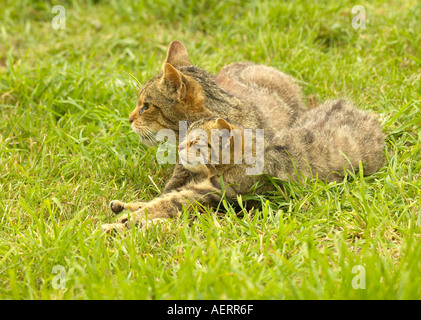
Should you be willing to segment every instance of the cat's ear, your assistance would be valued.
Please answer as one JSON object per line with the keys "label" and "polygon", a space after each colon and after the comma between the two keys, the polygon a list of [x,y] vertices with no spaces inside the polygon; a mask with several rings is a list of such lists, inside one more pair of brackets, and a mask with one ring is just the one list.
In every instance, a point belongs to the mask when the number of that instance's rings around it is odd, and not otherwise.
{"label": "cat's ear", "polygon": [[166,63],[163,67],[163,75],[161,81],[161,85],[165,85],[168,89],[173,90],[177,92],[177,99],[180,101],[185,101],[187,97],[187,88],[186,86],[187,80],[184,75],[170,64]]}
{"label": "cat's ear", "polygon": [[219,118],[215,120],[215,124],[218,129],[226,129],[230,132],[231,132],[233,128],[231,124],[230,124],[225,120],[221,118]]}
{"label": "cat's ear", "polygon": [[164,62],[164,65],[168,63],[177,68],[183,66],[190,66],[191,64],[190,60],[189,59],[187,50],[181,42],[177,40],[173,40],[170,45],[168,49],[166,58]]}
{"label": "cat's ear", "polygon": [[219,118],[215,120],[215,124],[218,129],[224,129],[228,130],[230,136],[229,143],[232,147],[235,145],[235,141],[239,140],[242,144],[242,135],[243,133],[241,129],[237,126],[233,124],[228,123],[227,121],[221,118]]}
{"label": "cat's ear", "polygon": [[232,124],[228,122],[224,119],[223,118],[219,118],[215,120],[215,124],[218,129],[226,129],[230,132],[231,132],[235,129],[240,130],[241,132],[241,128],[234,124]]}

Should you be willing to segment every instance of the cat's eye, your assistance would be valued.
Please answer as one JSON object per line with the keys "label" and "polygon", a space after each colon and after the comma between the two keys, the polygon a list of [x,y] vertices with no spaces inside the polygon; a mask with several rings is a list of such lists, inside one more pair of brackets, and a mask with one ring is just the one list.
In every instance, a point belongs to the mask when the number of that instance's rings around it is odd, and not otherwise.
{"label": "cat's eye", "polygon": [[188,147],[190,147],[197,143],[199,140],[197,137],[195,140],[192,140],[188,141]]}
{"label": "cat's eye", "polygon": [[143,115],[142,114],[144,111],[149,109],[149,103],[144,102],[146,103],[143,104],[143,106],[139,111],[139,115]]}

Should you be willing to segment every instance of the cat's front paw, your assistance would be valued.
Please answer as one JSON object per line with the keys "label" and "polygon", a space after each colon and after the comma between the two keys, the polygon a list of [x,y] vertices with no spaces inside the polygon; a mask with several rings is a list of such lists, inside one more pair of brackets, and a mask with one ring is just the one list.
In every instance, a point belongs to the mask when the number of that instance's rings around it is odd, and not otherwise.
{"label": "cat's front paw", "polygon": [[126,203],[118,200],[115,200],[111,201],[109,206],[113,213],[117,214],[123,211],[124,210],[128,210],[133,211],[131,212],[137,211],[147,204],[145,203],[147,202],[140,202]]}
{"label": "cat's front paw", "polygon": [[127,231],[127,226],[125,224],[121,223],[113,223],[111,224],[104,224],[101,226],[101,230],[106,233],[109,234],[114,234],[124,232],[126,229]]}
{"label": "cat's front paw", "polygon": [[117,214],[124,210],[125,208],[124,203],[118,200],[114,200],[110,202],[109,206],[113,213]]}
{"label": "cat's front paw", "polygon": [[136,225],[141,219],[141,218],[140,214],[131,212],[133,213],[129,213],[121,215],[116,221],[117,223],[126,225],[127,227],[127,224],[134,224]]}
{"label": "cat's front paw", "polygon": [[[128,222],[126,219],[126,223],[119,223],[103,224],[101,227],[101,231],[109,235],[114,236],[118,234],[122,234],[129,229],[133,222]],[[155,218],[153,219],[141,219],[133,224],[137,227],[144,232],[148,229],[153,228],[158,224],[162,224],[167,223],[166,230],[170,230],[171,226],[168,219],[162,218]]]}
{"label": "cat's front paw", "polygon": [[128,229],[132,226],[135,226],[140,228],[147,227],[151,225],[155,225],[156,223],[160,223],[164,221],[168,221],[168,218],[149,216],[148,218],[145,214],[144,210],[141,209],[136,212],[128,213],[129,214],[124,214],[117,219],[116,220],[116,224],[123,225]]}

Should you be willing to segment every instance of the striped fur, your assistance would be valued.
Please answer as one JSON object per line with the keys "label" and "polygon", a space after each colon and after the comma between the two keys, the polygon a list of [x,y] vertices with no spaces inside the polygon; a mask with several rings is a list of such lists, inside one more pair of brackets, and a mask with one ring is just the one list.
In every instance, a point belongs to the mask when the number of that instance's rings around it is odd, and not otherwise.
{"label": "striped fur", "polygon": [[[264,160],[263,173],[288,181],[294,180],[299,181],[302,177],[311,178],[318,178],[327,182],[343,180],[347,172],[357,172],[359,168],[359,162],[363,164],[364,174],[374,174],[385,162],[383,151],[385,138],[380,125],[375,117],[354,107],[351,103],[343,100],[337,100],[327,102],[308,112],[299,119],[293,128],[284,128],[279,130],[275,137],[265,138]],[[196,135],[194,130],[199,129],[206,131],[208,138],[207,164],[185,165],[187,169],[192,170],[198,174],[202,174],[216,181],[223,177],[227,197],[232,198],[249,193],[253,185],[261,181],[263,176],[252,176],[246,174],[246,168],[251,164],[233,164],[234,145],[232,141],[226,145],[212,145],[211,135],[213,129],[239,129],[238,124],[231,124],[222,119],[209,118],[199,120],[191,125],[186,138],[182,145],[193,150]],[[229,148],[231,162],[227,164],[211,164],[210,154],[218,147],[220,155],[223,148]],[[268,190],[271,186],[266,185],[256,192]],[[239,151],[244,153],[244,142],[243,149]],[[253,153],[255,145],[253,141]]]}

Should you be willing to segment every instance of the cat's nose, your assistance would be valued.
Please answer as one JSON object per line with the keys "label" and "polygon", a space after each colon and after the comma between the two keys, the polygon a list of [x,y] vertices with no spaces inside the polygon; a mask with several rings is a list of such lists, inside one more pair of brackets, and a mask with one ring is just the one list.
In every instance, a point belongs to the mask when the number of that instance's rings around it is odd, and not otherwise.
{"label": "cat's nose", "polygon": [[132,123],[133,123],[134,119],[131,117],[129,117],[129,122]]}
{"label": "cat's nose", "polygon": [[182,144],[179,144],[178,149],[180,151],[181,151],[186,147]]}

